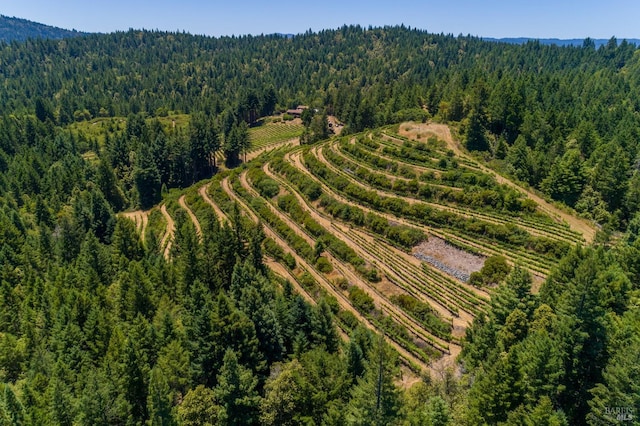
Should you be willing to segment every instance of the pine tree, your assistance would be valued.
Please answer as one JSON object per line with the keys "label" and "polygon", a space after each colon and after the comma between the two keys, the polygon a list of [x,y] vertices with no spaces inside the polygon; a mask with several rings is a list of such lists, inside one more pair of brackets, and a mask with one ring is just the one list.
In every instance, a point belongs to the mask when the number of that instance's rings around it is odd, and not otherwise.
{"label": "pine tree", "polygon": [[349,424],[356,425],[387,425],[393,422],[398,414],[400,407],[400,398],[399,393],[394,384],[394,379],[397,373],[396,366],[396,359],[381,337],[377,337],[364,375],[358,381],[352,392],[352,397],[349,404],[347,418]]}
{"label": "pine tree", "polygon": [[215,358],[212,334],[214,329],[214,325],[212,321],[213,307],[210,294],[200,281],[196,280],[190,289],[185,305],[189,311],[185,319],[186,333],[189,344],[191,365],[190,370],[190,375],[194,383],[212,385],[214,377]]}
{"label": "pine tree", "polygon": [[233,350],[229,349],[225,352],[222,366],[218,378],[218,383],[214,391],[217,400],[221,407],[219,418],[220,424],[231,425],[246,425],[257,424],[258,416],[258,406],[260,399],[256,389],[257,384],[257,380],[251,371],[238,364],[238,360]]}
{"label": "pine tree", "polygon": [[140,357],[131,339],[127,339],[125,343],[123,354],[123,372],[122,383],[124,396],[130,405],[132,418],[138,422],[144,422],[148,417],[147,407],[146,400],[147,402],[148,385],[144,377],[144,373],[142,367]]}
{"label": "pine tree", "polygon": [[147,399],[147,410],[149,414],[148,426],[171,426],[175,424],[172,414],[172,402],[170,399],[170,390],[167,379],[164,375],[162,371],[157,368],[153,368],[150,373],[149,386],[149,393]]}
{"label": "pine tree", "polygon": [[327,302],[323,298],[317,306],[317,308],[313,311],[312,322],[313,329],[312,334],[314,340],[325,347],[328,352],[332,353],[338,350],[340,341],[339,337],[333,322],[333,316],[330,308]]}
{"label": "pine tree", "polygon": [[469,121],[466,136],[466,147],[471,151],[486,151],[490,148],[485,134],[485,130],[483,126],[481,117],[476,111],[472,111],[469,115]]}
{"label": "pine tree", "polygon": [[2,403],[0,406],[1,410],[0,411],[3,415],[0,419],[4,418],[4,419],[8,420],[8,424],[18,426],[26,425],[28,424],[23,405],[16,396],[10,385],[4,383],[2,391]]}

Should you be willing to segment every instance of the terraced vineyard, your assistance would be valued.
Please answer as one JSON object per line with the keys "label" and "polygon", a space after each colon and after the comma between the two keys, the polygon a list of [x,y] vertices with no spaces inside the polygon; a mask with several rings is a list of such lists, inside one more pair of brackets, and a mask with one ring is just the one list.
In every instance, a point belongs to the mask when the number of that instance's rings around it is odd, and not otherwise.
{"label": "terraced vineyard", "polygon": [[[472,287],[467,281],[471,272],[477,271],[488,256],[501,255],[511,264],[519,264],[543,279],[553,264],[574,244],[589,242],[592,236],[590,226],[576,219],[570,224],[560,220],[568,215],[538,201],[524,189],[502,179],[462,152],[451,150],[452,140],[442,140],[442,126],[424,126],[419,134],[402,133],[404,126],[329,140],[313,146],[291,146],[282,132],[276,136],[257,132],[275,129],[294,132],[295,125],[273,123],[253,131],[257,159],[237,169],[223,172],[149,212],[128,214],[146,234],[145,243],[159,242],[162,253],[169,258],[175,226],[171,216],[180,213],[193,222],[199,236],[207,229],[200,223],[212,212],[224,225],[245,219],[264,226],[266,264],[308,300],[316,302],[325,297],[330,302],[345,338],[358,322],[381,333],[414,372],[419,373],[453,360],[460,350],[459,343],[472,319],[487,310],[492,289]],[[445,251],[428,251],[430,247],[446,247]],[[420,244],[431,238],[441,244]]]}
{"label": "terraced vineyard", "polygon": [[253,149],[259,149],[265,146],[276,144],[280,142],[293,139],[299,137],[302,133],[304,129],[303,125],[298,122],[291,122],[278,121],[274,122],[266,122],[258,126],[249,129],[249,134],[252,144]]}

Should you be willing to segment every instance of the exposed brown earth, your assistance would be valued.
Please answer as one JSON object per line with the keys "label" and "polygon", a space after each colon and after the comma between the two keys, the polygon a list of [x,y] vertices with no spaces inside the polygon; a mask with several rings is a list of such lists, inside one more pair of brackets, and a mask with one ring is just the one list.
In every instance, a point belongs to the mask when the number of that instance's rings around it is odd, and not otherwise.
{"label": "exposed brown earth", "polygon": [[163,252],[165,259],[169,259],[170,255],[170,251],[172,246],[174,233],[175,233],[175,225],[174,221],[167,211],[165,203],[160,207],[160,210],[167,223],[166,230],[161,242],[161,247],[164,247],[164,252]]}
{"label": "exposed brown earth", "polygon": [[[350,201],[339,195],[322,183],[310,172],[306,168],[303,164],[299,153],[292,155],[288,153],[284,158],[290,158],[297,167],[322,185],[323,190],[330,194],[340,201],[356,206],[367,211],[371,211],[402,224],[413,226],[426,230],[428,233],[437,235],[443,238],[475,248],[492,255],[503,255],[512,261],[511,262],[517,264],[518,260],[513,258],[510,252],[497,248],[490,248],[475,243],[469,240],[464,240],[454,235],[443,230],[438,230],[425,226],[409,224],[407,221],[392,215],[371,210]],[[532,272],[543,277],[548,274],[548,268],[539,265],[534,268],[533,265],[529,265]],[[418,200],[400,197],[377,190],[373,190],[380,195],[406,199],[409,203],[414,203]],[[339,173],[341,172],[327,162],[321,155],[321,150],[317,158],[335,172]],[[360,186],[367,190],[372,189],[354,181],[355,184]]]}
{"label": "exposed brown earth", "polygon": [[249,152],[246,155],[246,163],[256,158],[260,155],[266,152],[279,148],[286,146],[295,146],[299,145],[299,136],[286,141],[274,143]]}
{"label": "exposed brown earth", "polygon": [[527,226],[526,224],[518,223],[517,219],[499,219],[479,212],[457,207],[420,200],[414,198],[398,195],[391,192],[369,187],[353,177],[335,167],[331,162],[327,160],[323,153],[323,147],[318,147],[312,151],[321,162],[335,172],[349,178],[354,184],[359,186],[363,189],[376,192],[379,196],[386,197],[391,197],[403,200],[410,204],[421,203],[438,210],[446,211],[460,215],[469,218],[474,218],[488,222],[493,224],[502,225],[513,223],[523,228],[532,235],[553,238],[561,239],[571,243],[573,241],[568,238],[550,233],[546,231]]}
{"label": "exposed brown earth", "polygon": [[[377,285],[373,287],[351,270],[351,267],[327,252],[326,256],[336,270],[340,272],[342,276],[348,279],[351,284],[357,286],[364,291],[373,299],[376,306],[382,311],[393,312],[395,316],[400,317],[405,325],[408,325],[408,329],[418,336],[425,334],[422,326],[416,323],[414,319],[410,317],[394,305],[388,301],[388,298],[383,295]],[[349,240],[347,236],[341,233],[337,235],[335,233],[336,228],[331,226],[331,223],[311,210],[307,209],[314,219],[328,231],[334,233],[334,235],[344,241],[361,256],[370,263],[373,261],[358,245]],[[308,242],[312,247],[316,241],[310,236],[296,223],[276,208],[269,202],[267,202],[272,212],[288,225],[287,226]],[[240,174],[240,181],[244,188],[251,194],[257,198],[259,195],[248,182],[246,172]],[[448,343],[428,333],[429,339],[438,341],[442,346],[446,347]],[[304,200],[299,198],[299,194],[293,193],[298,199],[298,203],[304,203]]]}
{"label": "exposed brown earth", "polygon": [[200,240],[202,237],[202,233],[201,226],[196,216],[186,203],[185,195],[182,195],[178,200],[179,204],[187,213],[195,227],[197,236],[198,236]]}
{"label": "exposed brown earth", "polygon": [[415,228],[419,229],[431,235],[435,235],[441,238],[454,241],[454,242],[463,243],[471,247],[487,252],[492,255],[504,255],[508,257],[508,253],[499,250],[489,249],[480,245],[476,244],[472,241],[466,241],[456,236],[444,231],[439,231],[423,225],[415,224],[389,213],[376,211],[362,205],[356,203],[335,192],[318,179],[310,172],[306,168],[303,163],[299,153],[292,154],[288,153],[284,157],[300,170],[318,183],[321,187],[323,191],[335,199],[341,202],[361,209],[366,213],[375,213],[390,221]]}
{"label": "exposed brown earth", "polygon": [[[314,206],[309,205],[297,192],[292,189],[290,190],[296,197],[300,205],[321,225],[335,236],[346,243],[368,262],[375,265],[386,274],[396,275],[392,269],[387,267],[383,261],[350,238],[349,233],[359,233],[356,229],[351,229],[335,220],[324,215]],[[393,294],[406,294],[406,291],[401,289],[386,278],[380,283],[375,284],[373,294],[369,291],[376,304],[390,311],[398,312],[397,307],[386,300]],[[422,298],[424,302],[429,303],[435,311],[445,318],[451,319],[451,313],[447,309],[427,298]],[[350,281],[359,282],[364,286],[371,287],[348,268],[345,271],[345,265],[337,266]],[[472,318],[463,312],[460,317],[453,318],[454,325],[464,328]],[[419,267],[421,262],[402,252],[389,247],[393,251],[395,256],[403,257],[405,262],[413,263]],[[271,171],[266,164],[263,169],[268,176],[277,181],[282,185],[289,185]],[[410,328],[415,333],[417,328],[422,327],[414,323],[413,319],[408,317],[400,309],[399,313],[405,322],[412,323]],[[455,344],[448,343],[450,356],[457,354],[458,349]],[[446,342],[432,336],[431,338],[446,346]],[[361,234],[359,238],[371,238],[365,234]],[[395,278],[402,280],[399,276]]]}
{"label": "exposed brown earth", "polygon": [[129,212],[125,212],[118,214],[121,216],[134,221],[137,230],[140,235],[141,242],[144,242],[145,238],[145,233],[148,222],[148,218],[151,211],[145,211],[139,210],[137,211]]}
{"label": "exposed brown earth", "polygon": [[469,274],[480,270],[484,264],[485,258],[465,251],[451,245],[441,238],[431,235],[428,239],[412,249],[412,253],[420,253],[434,258],[446,265],[452,268],[463,272]]}
{"label": "exposed brown earth", "polygon": [[[322,285],[329,294],[335,297],[341,308],[350,312],[365,326],[370,329],[375,331],[376,329],[374,325],[354,308],[343,294],[335,289],[332,283],[331,283],[289,247],[287,243],[268,226],[264,224],[265,234],[271,238],[287,252],[293,256],[297,264],[305,268],[313,277],[316,281]],[[394,341],[385,336],[385,340],[400,354],[400,356],[424,370],[428,369],[427,365]],[[235,193],[229,183],[229,178],[224,178],[221,183],[223,190],[247,212],[254,222],[258,223],[258,218],[243,201]]]}
{"label": "exposed brown earth", "polygon": [[208,183],[198,189],[198,194],[202,197],[204,201],[212,207],[219,221],[222,222],[229,221],[226,215],[219,207],[210,197],[208,194],[208,189],[212,183]]}

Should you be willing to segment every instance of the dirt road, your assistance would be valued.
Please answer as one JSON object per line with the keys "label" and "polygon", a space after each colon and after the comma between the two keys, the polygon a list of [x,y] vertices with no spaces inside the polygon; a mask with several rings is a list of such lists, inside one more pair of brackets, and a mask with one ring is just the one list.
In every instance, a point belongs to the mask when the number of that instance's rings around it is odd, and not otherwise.
{"label": "dirt road", "polygon": [[[371,297],[378,308],[383,312],[392,313],[395,318],[417,337],[429,342],[436,342],[440,348],[448,348],[449,343],[425,331],[422,325],[418,324],[415,320],[389,301],[376,287],[371,285],[352,271],[349,265],[327,252],[326,257],[338,271],[353,284],[357,286]],[[327,219],[306,208],[313,218],[327,231],[333,233],[336,237],[345,242],[360,256],[372,263],[373,259],[367,259],[368,254],[349,239],[347,235],[341,232],[338,236],[332,231],[336,230]],[[266,201],[271,211],[291,229],[298,235],[306,240],[312,247],[316,241],[308,235],[305,230],[269,202]],[[250,184],[247,179],[247,173],[243,172],[240,176],[240,181],[243,186],[252,196],[259,197],[258,193]],[[305,201],[301,199],[298,193],[289,188],[289,192],[293,192],[302,208],[306,207]],[[268,169],[268,164],[265,164],[264,169]],[[273,179],[276,175],[271,175]],[[279,181],[281,185],[285,184]]]}
{"label": "dirt road", "polygon": [[141,242],[144,242],[145,238],[145,234],[148,222],[148,218],[150,211],[145,211],[139,210],[137,211],[120,213],[120,216],[124,217],[133,221],[134,221],[137,230],[140,235]]}
{"label": "dirt road", "polygon": [[168,260],[170,256],[170,252],[173,241],[173,237],[175,232],[175,225],[174,221],[167,211],[165,203],[163,204],[160,210],[167,223],[166,231],[161,242],[161,247],[164,247],[164,257]]}
{"label": "dirt road", "polygon": [[246,163],[254,159],[265,152],[266,152],[285,146],[294,146],[299,145],[299,137],[297,137],[289,140],[268,145],[265,146],[250,152],[246,154]]}
{"label": "dirt road", "polygon": [[[323,286],[328,293],[336,298],[341,308],[350,312],[365,326],[373,331],[377,331],[376,327],[356,310],[342,293],[336,290],[334,286],[324,277],[289,247],[287,243],[267,225],[264,225],[265,234],[271,238],[287,252],[293,256],[297,264],[305,268],[319,284]],[[425,371],[429,368],[428,365],[416,357],[393,340],[385,336],[385,340],[399,353],[401,357],[418,366]],[[235,193],[229,183],[229,179],[225,178],[221,183],[222,188],[232,199],[236,201],[251,218],[257,224],[258,218],[248,206]]]}
{"label": "dirt road", "polygon": [[516,218],[508,219],[502,219],[480,212],[453,206],[426,201],[415,198],[398,195],[388,190],[383,190],[370,186],[364,184],[353,176],[340,170],[324,156],[324,145],[313,149],[312,151],[321,162],[333,172],[342,176],[348,179],[354,184],[368,191],[373,191],[377,194],[382,197],[401,199],[409,204],[423,204],[435,209],[452,213],[468,218],[472,218],[494,224],[499,225],[513,224],[520,227],[532,235],[555,239],[559,239],[571,243],[575,242],[572,239],[530,226]]}
{"label": "dirt road", "polygon": [[185,195],[182,195],[178,200],[180,206],[186,211],[190,218],[196,229],[196,234],[201,241],[202,237],[202,232],[200,224],[196,216],[186,203]]}
{"label": "dirt road", "polygon": [[217,217],[220,222],[225,222],[229,220],[226,215],[219,207],[210,197],[208,194],[208,190],[211,184],[209,183],[199,188],[198,192],[205,202],[210,205],[213,209]]}
{"label": "dirt road", "polygon": [[537,263],[533,263],[528,259],[523,260],[518,254],[498,247],[491,247],[474,242],[470,240],[461,238],[443,229],[437,229],[420,224],[414,223],[392,214],[376,211],[354,202],[337,193],[322,182],[306,168],[301,158],[300,152],[285,154],[285,159],[290,162],[321,185],[323,191],[340,201],[357,207],[367,212],[372,212],[380,215],[394,222],[420,229],[449,241],[476,249],[487,256],[494,255],[501,255],[509,259],[512,264],[521,263],[526,263],[531,271],[544,279],[549,274],[549,269],[545,266]]}

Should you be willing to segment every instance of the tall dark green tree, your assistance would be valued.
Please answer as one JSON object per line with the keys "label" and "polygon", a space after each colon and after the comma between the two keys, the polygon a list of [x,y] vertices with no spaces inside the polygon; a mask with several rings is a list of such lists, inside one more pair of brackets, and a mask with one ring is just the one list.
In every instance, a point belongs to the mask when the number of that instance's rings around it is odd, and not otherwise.
{"label": "tall dark green tree", "polygon": [[466,132],[466,148],[472,151],[486,151],[490,148],[485,133],[485,131],[480,114],[474,110],[469,115],[468,121],[469,120]]}
{"label": "tall dark green tree", "polygon": [[258,424],[258,406],[260,398],[256,389],[258,381],[251,371],[238,364],[238,360],[235,354],[232,350],[228,349],[225,353],[222,366],[219,373],[216,387],[214,390],[216,397],[220,404],[221,408],[219,420],[221,424],[230,425],[245,425]]}
{"label": "tall dark green tree", "polygon": [[347,419],[350,425],[386,425],[392,423],[398,414],[400,407],[400,399],[398,390],[394,383],[394,378],[397,374],[396,359],[380,336],[375,341],[364,375],[358,381],[352,392],[352,397],[348,409]]}
{"label": "tall dark green tree", "polygon": [[140,205],[144,209],[148,209],[160,201],[161,195],[161,186],[160,175],[150,149],[148,145],[142,144],[138,153],[134,173],[134,179]]}

